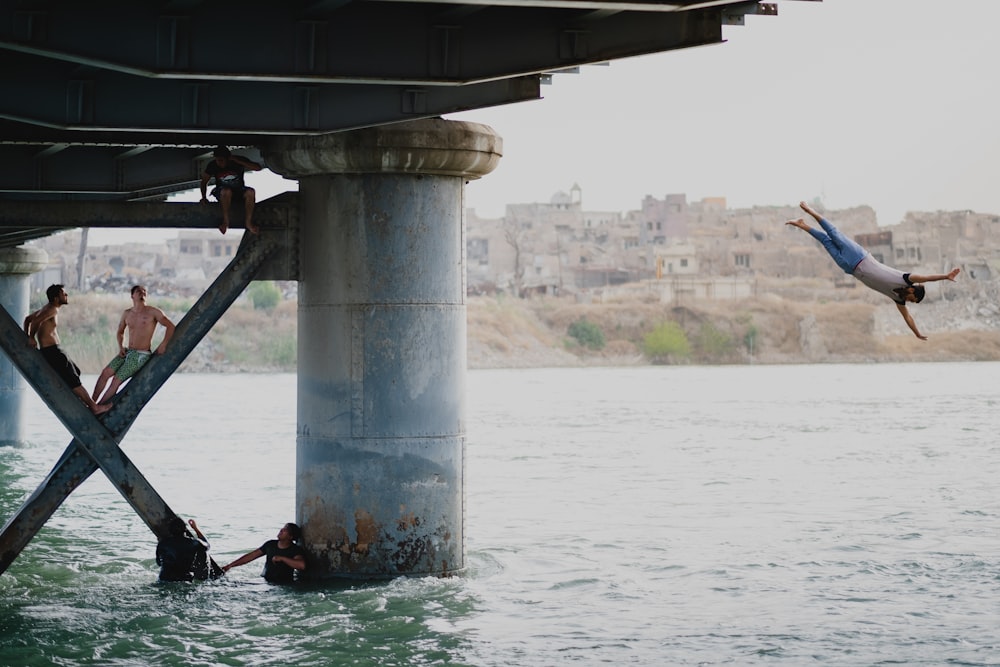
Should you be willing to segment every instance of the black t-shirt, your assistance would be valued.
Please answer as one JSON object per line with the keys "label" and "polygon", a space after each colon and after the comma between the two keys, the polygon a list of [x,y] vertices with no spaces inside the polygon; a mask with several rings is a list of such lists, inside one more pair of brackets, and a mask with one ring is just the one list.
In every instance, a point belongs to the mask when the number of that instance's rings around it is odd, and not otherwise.
{"label": "black t-shirt", "polygon": [[207,549],[200,541],[187,537],[168,537],[158,543],[156,551],[156,563],[161,566],[159,577],[160,581],[189,581],[208,578]]}
{"label": "black t-shirt", "polygon": [[266,541],[260,548],[266,558],[262,575],[267,581],[275,583],[290,583],[294,581],[295,575],[295,570],[286,564],[273,561],[273,557],[277,555],[293,558],[299,555],[305,557],[305,550],[300,546],[293,543],[289,548],[279,548],[277,539]]}

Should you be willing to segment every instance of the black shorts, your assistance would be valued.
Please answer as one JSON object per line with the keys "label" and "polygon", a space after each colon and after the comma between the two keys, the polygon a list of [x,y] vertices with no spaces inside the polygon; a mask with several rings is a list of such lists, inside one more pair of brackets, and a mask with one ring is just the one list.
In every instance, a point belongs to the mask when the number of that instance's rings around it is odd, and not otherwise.
{"label": "black shorts", "polygon": [[253,188],[246,186],[216,185],[209,194],[219,200],[222,189],[230,190],[234,196],[240,196],[248,190],[253,191]]}
{"label": "black shorts", "polygon": [[78,366],[70,360],[66,354],[57,345],[41,348],[42,356],[64,381],[73,389],[81,385],[80,376],[81,372]]}

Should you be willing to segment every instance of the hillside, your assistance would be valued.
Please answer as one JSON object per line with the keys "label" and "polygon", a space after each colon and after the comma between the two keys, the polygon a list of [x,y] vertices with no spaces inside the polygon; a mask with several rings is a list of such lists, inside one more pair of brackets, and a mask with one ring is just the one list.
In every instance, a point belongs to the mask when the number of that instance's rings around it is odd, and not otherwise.
{"label": "hillside", "polygon": [[[650,364],[643,350],[643,338],[663,322],[676,322],[691,344],[690,355],[670,359],[670,363],[784,363],[950,361],[1000,360],[1000,317],[991,300],[937,301],[910,306],[916,320],[929,341],[919,341],[908,331],[892,304],[883,299],[872,301],[808,301],[769,293],[739,301],[704,301],[681,306],[636,299],[581,304],[571,297],[519,300],[506,297],[470,297],[468,301],[468,363],[470,368],[505,368]],[[255,310],[248,301],[235,303],[181,367],[186,372],[257,372],[294,371],[296,360],[296,303],[284,301],[271,311]],[[71,295],[69,304],[60,310],[60,330],[65,348],[86,373],[97,374],[116,349],[114,331],[127,300],[103,295]],[[584,320],[599,329],[606,341],[600,350],[588,350],[567,334],[570,324]],[[164,301],[151,297],[150,304],[160,306],[176,323],[191,306],[191,301]]]}
{"label": "hillside", "polygon": [[[803,302],[770,293],[742,301],[703,301],[687,306],[631,301],[581,305],[570,300],[545,299],[520,301],[481,297],[469,300],[469,364],[470,368],[650,364],[642,351],[643,337],[664,321],[677,322],[694,344],[706,329],[715,332],[714,345],[700,351],[693,343],[691,357],[676,363],[786,363],[952,361],[1000,360],[1000,330],[994,309],[979,310],[970,302],[927,302],[909,307],[927,340],[919,340],[909,332],[894,306],[884,299],[877,302]],[[582,318],[594,324],[602,331],[607,342],[601,351],[585,350],[566,334],[570,324]],[[750,331],[754,334],[752,355],[747,342]]]}

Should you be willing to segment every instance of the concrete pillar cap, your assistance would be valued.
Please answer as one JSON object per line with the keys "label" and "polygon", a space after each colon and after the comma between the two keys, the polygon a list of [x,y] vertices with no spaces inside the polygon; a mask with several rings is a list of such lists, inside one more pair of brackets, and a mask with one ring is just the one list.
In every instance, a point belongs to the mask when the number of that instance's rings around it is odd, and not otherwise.
{"label": "concrete pillar cap", "polygon": [[0,247],[0,275],[21,274],[32,274],[45,268],[48,264],[49,258],[47,253],[41,248],[23,247]]}
{"label": "concrete pillar cap", "polygon": [[380,173],[404,173],[458,176],[468,179],[478,179],[494,170],[502,154],[502,138],[490,127],[482,124],[432,118],[322,135],[274,138],[260,149],[268,168],[288,178],[325,174]]}

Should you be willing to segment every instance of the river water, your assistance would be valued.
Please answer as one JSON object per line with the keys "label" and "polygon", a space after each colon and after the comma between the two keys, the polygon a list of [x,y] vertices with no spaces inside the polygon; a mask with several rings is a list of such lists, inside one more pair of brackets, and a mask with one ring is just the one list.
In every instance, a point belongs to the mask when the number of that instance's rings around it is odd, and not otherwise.
{"label": "river water", "polygon": [[[359,585],[283,587],[263,583],[258,562],[232,570],[222,581],[157,586],[153,537],[98,471],[73,494],[0,580],[0,665],[531,665],[1000,665],[1000,550],[998,544],[1000,457],[1000,363],[950,364],[613,368],[470,371],[467,454],[466,571],[456,577],[407,579]],[[122,446],[176,512],[199,521],[221,563],[260,545],[294,516],[295,375],[179,375],[172,378],[141,414]],[[0,520],[8,519],[49,470],[71,438],[32,393],[28,446],[0,449]]]}

